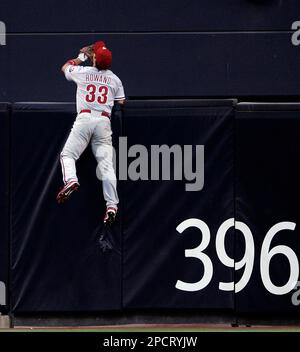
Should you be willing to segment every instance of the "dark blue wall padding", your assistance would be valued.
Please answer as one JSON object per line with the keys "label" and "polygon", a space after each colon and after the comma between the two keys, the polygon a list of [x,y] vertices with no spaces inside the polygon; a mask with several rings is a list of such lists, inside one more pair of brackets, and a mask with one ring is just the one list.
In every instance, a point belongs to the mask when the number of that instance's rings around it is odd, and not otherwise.
{"label": "dark blue wall padding", "polygon": [[[279,245],[285,245],[291,248],[295,253],[299,263],[300,255],[300,226],[299,200],[300,194],[299,182],[300,176],[299,158],[300,148],[300,104],[246,104],[238,104],[236,124],[236,136],[237,140],[236,149],[236,178],[237,182],[236,193],[236,219],[247,224],[251,230],[255,245],[255,260],[252,276],[246,288],[236,295],[237,312],[257,314],[264,313],[283,313],[299,314],[299,306],[292,304],[292,297],[295,293],[298,301],[300,296],[294,289],[283,295],[276,295],[265,288],[261,278],[260,259],[262,245],[270,228],[280,222],[295,222],[296,226],[294,231],[286,230],[279,232],[271,242],[270,250]],[[272,257],[269,270],[271,281],[277,286],[282,286],[288,281],[290,270],[287,258],[283,254]],[[245,249],[243,237],[237,233],[236,238],[236,257],[241,259]],[[238,281],[240,272],[235,275]],[[265,261],[268,256],[264,255]]]}
{"label": "dark blue wall padding", "polygon": [[[7,71],[9,67],[14,67],[10,72],[9,79],[0,80],[0,99],[12,101],[74,101],[75,87],[74,83],[67,82],[60,70],[62,64],[68,59],[76,57],[81,47],[100,38],[104,39],[113,52],[113,70],[123,81],[127,97],[210,97],[225,96],[229,97],[246,96],[298,96],[300,91],[299,69],[300,50],[291,44],[291,34],[278,32],[240,33],[225,33],[149,34],[145,35],[133,34],[77,35],[19,36],[15,35],[9,36],[6,47],[1,48],[7,55],[4,65]],[[39,47],[39,56],[36,55]]]}
{"label": "dark blue wall padding", "polygon": [[[151,145],[205,145],[204,187],[201,191],[189,192],[185,191],[185,180],[179,181],[125,181],[122,188],[123,210],[123,248],[124,252],[123,269],[123,300],[125,308],[214,308],[233,309],[233,292],[218,291],[218,281],[233,281],[233,268],[224,267],[217,258],[215,247],[215,238],[217,230],[223,221],[234,216],[233,154],[234,138],[233,132],[234,118],[233,101],[175,101],[154,102],[156,101],[128,102],[124,112],[123,123],[123,135],[128,138],[128,147],[137,144],[143,144],[150,152]],[[198,218],[208,225],[211,235],[210,243],[204,252],[211,258],[214,270],[213,277],[209,285],[202,290],[193,292],[182,291],[175,288],[176,281],[197,282],[202,278],[204,270],[201,262],[194,258],[185,258],[185,250],[197,247],[202,240],[200,231],[194,228],[186,230],[183,234],[176,233],[176,227],[183,221],[190,218]],[[233,255],[233,241],[228,241],[227,248],[229,255]],[[128,164],[134,159],[129,158]],[[194,152],[193,161],[196,157]]]}
{"label": "dark blue wall padding", "polygon": [[[119,181],[120,210],[117,222],[110,231],[104,231],[101,225],[104,208],[101,186],[95,175],[96,164],[90,151],[86,151],[78,163],[78,174],[82,188],[65,204],[60,206],[55,203],[56,192],[61,184],[59,154],[75,117],[74,104],[18,103],[13,106],[11,124],[11,266],[9,281],[7,277],[9,200],[7,196],[7,171],[1,174],[0,191],[1,221],[0,244],[0,279],[9,282],[11,309],[14,314],[29,312],[94,312],[107,310],[138,309],[222,309],[236,313],[238,317],[246,313],[256,316],[263,313],[299,315],[299,292],[292,287],[285,295],[278,295],[268,291],[263,283],[260,262],[262,246],[271,227],[281,222],[296,223],[295,231],[284,230],[277,234],[271,242],[270,249],[280,245],[288,246],[295,254],[293,267],[300,261],[299,220],[299,198],[300,104],[257,104],[245,103],[236,105],[234,100],[139,100],[127,102],[123,110],[117,109],[113,116],[114,144],[118,147],[119,136],[127,137],[127,149],[117,150],[120,160],[132,145],[141,144],[149,148],[153,145],[205,145],[204,188],[197,192],[185,192],[186,181]],[[216,233],[224,221],[235,217],[236,221],[243,222],[251,231],[255,247],[254,266],[247,284],[241,292],[219,290],[219,282],[239,282],[244,269],[236,270],[222,263],[216,250]],[[181,222],[191,218],[202,220],[207,224],[212,238],[204,252],[213,263],[213,275],[209,284],[202,290],[187,292],[175,288],[177,280],[195,282],[203,277],[203,265],[199,259],[185,257],[185,250],[197,247],[203,239],[199,231],[193,227],[180,234],[175,229]],[[282,286],[287,282],[290,273],[289,262],[285,256],[276,254],[271,260],[268,270],[273,285]],[[225,240],[226,253],[238,263],[245,251],[245,241],[240,233],[231,229]],[[8,165],[8,106],[3,104],[0,108],[1,144],[0,165]],[[105,233],[113,248],[104,253],[98,239]],[[266,253],[262,260],[266,268]],[[128,157],[128,165],[135,159]]]}
{"label": "dark blue wall padding", "polygon": [[12,228],[11,277],[12,309],[14,313],[28,312],[93,312],[101,310],[119,309],[121,305],[121,275],[120,234],[118,222],[108,237],[113,244],[113,250],[103,253],[99,244],[99,237],[103,233],[101,227],[105,206],[102,194],[101,184],[96,177],[96,163],[88,147],[77,164],[81,188],[66,204],[58,205],[55,200],[57,192],[62,183],[59,159],[59,154],[75,117],[75,107],[71,104],[50,104],[20,103],[13,106],[12,119]]}
{"label": "dark blue wall padding", "polygon": [[10,105],[5,103],[0,103],[0,312],[6,313],[8,310],[8,294],[9,276],[8,278],[9,270],[9,176],[10,172],[9,167],[10,167],[9,156],[9,113]]}
{"label": "dark blue wall padding", "polygon": [[162,1],[132,0],[119,0],[111,1],[97,0],[85,2],[75,2],[68,0],[63,2],[56,0],[41,2],[37,0],[31,0],[29,7],[26,2],[3,0],[1,7],[1,20],[6,21],[10,32],[112,32],[155,31],[211,31],[266,30],[289,30],[292,22],[298,19],[300,14],[297,0],[213,0],[209,1],[203,0],[193,0],[181,2],[169,0]]}

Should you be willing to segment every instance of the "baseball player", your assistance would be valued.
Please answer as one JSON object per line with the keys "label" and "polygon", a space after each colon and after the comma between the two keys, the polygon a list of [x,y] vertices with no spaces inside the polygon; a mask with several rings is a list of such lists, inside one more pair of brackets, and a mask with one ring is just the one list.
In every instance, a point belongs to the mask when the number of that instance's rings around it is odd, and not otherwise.
{"label": "baseball player", "polygon": [[[118,198],[116,186],[116,178],[113,166],[113,156],[111,123],[110,119],[112,108],[115,102],[123,104],[125,100],[125,96],[123,86],[121,80],[109,69],[112,63],[112,54],[103,41],[101,41],[80,50],[80,53],[76,59],[69,60],[61,67],[67,80],[74,81],[77,85],[76,105],[77,107],[77,116],[71,131],[60,156],[64,185],[57,195],[57,199],[58,203],[62,203],[75,191],[79,189],[79,184],[77,176],[75,163],[90,142],[93,153],[97,161],[102,181],[103,193],[106,204],[106,213],[104,217],[104,223],[109,225],[114,222],[117,212]],[[93,66],[81,66],[82,63],[90,58]]]}

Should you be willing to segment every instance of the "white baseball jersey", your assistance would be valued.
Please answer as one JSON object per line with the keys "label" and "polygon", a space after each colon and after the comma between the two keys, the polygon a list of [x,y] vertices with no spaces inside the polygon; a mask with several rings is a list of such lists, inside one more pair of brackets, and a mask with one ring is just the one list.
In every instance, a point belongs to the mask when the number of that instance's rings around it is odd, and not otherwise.
{"label": "white baseball jersey", "polygon": [[111,70],[99,70],[95,67],[87,66],[79,66],[69,65],[65,70],[65,76],[67,80],[74,81],[77,85],[77,93],[76,97],[77,113],[80,113],[81,110],[87,110],[104,111],[110,114],[115,100],[121,100],[125,99],[124,89],[121,81]]}

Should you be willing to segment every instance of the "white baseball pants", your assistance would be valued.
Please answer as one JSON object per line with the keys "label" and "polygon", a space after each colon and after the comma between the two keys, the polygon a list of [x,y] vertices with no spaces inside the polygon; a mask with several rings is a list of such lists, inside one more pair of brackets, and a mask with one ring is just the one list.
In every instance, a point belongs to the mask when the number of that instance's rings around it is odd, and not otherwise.
{"label": "white baseball pants", "polygon": [[105,116],[101,116],[101,112],[92,111],[91,113],[79,113],[73,125],[72,129],[63,149],[60,156],[64,183],[74,180],[78,181],[76,173],[76,162],[91,141],[92,150],[98,164],[96,173],[98,178],[102,180],[103,193],[107,208],[108,207],[112,207],[116,208],[119,201],[116,186],[117,182],[113,164],[113,155],[111,123],[109,118]]}

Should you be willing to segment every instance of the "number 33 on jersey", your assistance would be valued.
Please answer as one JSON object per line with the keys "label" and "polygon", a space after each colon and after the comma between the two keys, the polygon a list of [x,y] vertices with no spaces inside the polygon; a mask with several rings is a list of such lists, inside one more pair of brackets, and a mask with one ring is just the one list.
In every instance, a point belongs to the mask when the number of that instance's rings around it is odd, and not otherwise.
{"label": "number 33 on jersey", "polygon": [[124,89],[121,81],[111,70],[98,70],[97,68],[93,67],[73,66],[71,65],[66,68],[65,72],[66,80],[73,81],[77,84],[77,95],[76,99],[77,103],[77,112],[79,112],[86,109],[98,111],[104,111],[110,114],[115,101],[124,99],[125,97]]}

